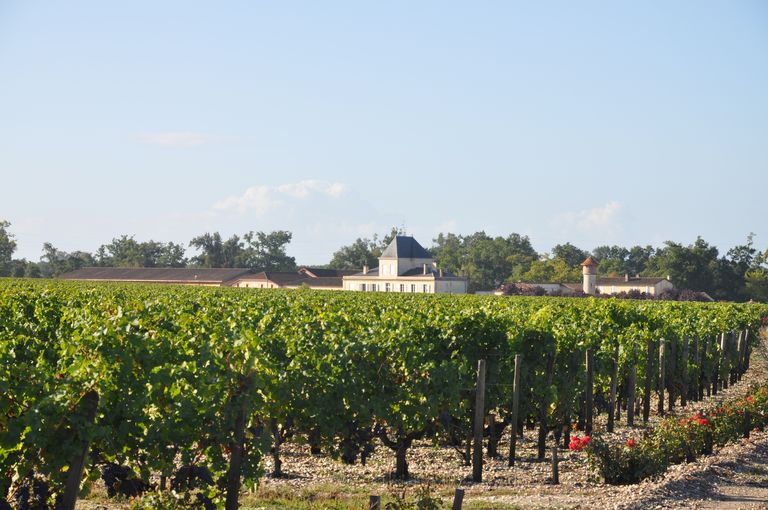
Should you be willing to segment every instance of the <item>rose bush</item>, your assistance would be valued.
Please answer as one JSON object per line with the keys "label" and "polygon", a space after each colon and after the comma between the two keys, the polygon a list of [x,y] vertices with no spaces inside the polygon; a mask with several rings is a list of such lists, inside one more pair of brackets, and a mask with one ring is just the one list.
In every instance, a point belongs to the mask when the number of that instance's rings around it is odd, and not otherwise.
{"label": "rose bush", "polygon": [[574,437],[569,445],[570,449],[576,451],[586,450],[591,467],[602,476],[607,484],[631,484],[662,473],[672,464],[693,461],[698,455],[710,452],[712,445],[720,446],[740,438],[751,429],[764,430],[768,424],[768,384],[751,390],[747,397],[704,410],[700,410],[687,418],[670,417],[662,421],[657,428],[647,433],[643,439],[630,438],[624,445],[612,445],[600,436],[580,438]]}

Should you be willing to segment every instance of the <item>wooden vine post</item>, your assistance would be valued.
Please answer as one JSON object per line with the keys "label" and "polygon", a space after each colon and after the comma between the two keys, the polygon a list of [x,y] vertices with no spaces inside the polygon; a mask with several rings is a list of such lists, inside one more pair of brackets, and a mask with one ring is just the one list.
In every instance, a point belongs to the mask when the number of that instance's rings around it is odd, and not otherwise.
{"label": "wooden vine post", "polygon": [[238,395],[240,402],[235,419],[233,439],[230,445],[230,455],[229,468],[226,477],[226,493],[225,510],[237,510],[239,507],[239,495],[241,484],[241,477],[244,448],[245,429],[247,422],[247,414],[250,403],[250,394],[253,381],[253,377],[249,375],[242,378],[241,390]]}
{"label": "wooden vine post", "polygon": [[473,482],[482,482],[483,452],[483,440],[485,398],[486,360],[478,360],[477,381],[475,400],[474,432],[473,445]]}
{"label": "wooden vine post", "polygon": [[559,467],[558,450],[558,446],[556,445],[552,447],[552,483],[556,485],[559,484]]}
{"label": "wooden vine post", "polygon": [[683,340],[682,347],[681,370],[681,406],[686,408],[688,396],[688,385],[689,351],[689,339],[688,335],[684,335]]}
{"label": "wooden vine post", "polygon": [[607,425],[607,432],[614,432],[614,426],[616,407],[616,400],[619,366],[619,347],[617,342],[617,344],[614,351],[613,368],[611,375],[610,388],[610,404]]}
{"label": "wooden vine post", "polygon": [[[80,431],[74,430],[75,440],[79,442],[77,451],[74,457],[70,463],[64,489],[62,505],[63,510],[74,510],[78,494],[80,490],[80,485],[90,445],[88,439],[82,436]],[[99,395],[95,390],[91,390],[83,396],[76,409],[83,414],[85,423],[92,424],[96,417],[99,401]]]}
{"label": "wooden vine post", "polygon": [[452,510],[462,510],[462,507],[464,495],[464,489],[459,488],[455,489],[453,502],[452,506]]}
{"label": "wooden vine post", "polygon": [[659,396],[657,409],[659,416],[664,416],[664,399],[665,379],[666,365],[665,361],[666,341],[662,338],[659,342],[659,366],[658,389],[658,394]]}
{"label": "wooden vine post", "polygon": [[381,510],[381,497],[377,495],[372,495],[369,497],[369,501],[368,510]]}
{"label": "wooden vine post", "polygon": [[742,375],[743,371],[743,336],[743,331],[739,331],[738,334],[737,349],[736,374],[736,380],[741,380]]}
{"label": "wooden vine post", "polygon": [[737,358],[738,340],[738,331],[731,331],[729,335],[728,347],[729,349],[729,384],[731,385],[735,384],[736,380],[736,367],[737,363],[736,356]]}
{"label": "wooden vine post", "polygon": [[689,378],[693,381],[691,393],[693,400],[699,402],[702,397],[702,389],[701,376],[702,372],[701,367],[701,357],[699,336],[697,334],[694,338],[694,357],[695,369],[693,377]]}
{"label": "wooden vine post", "polygon": [[677,342],[673,337],[670,341],[670,347],[667,364],[668,365],[666,370],[668,375],[667,377],[668,403],[668,408],[671,413],[675,407],[676,391],[676,378],[675,378],[677,367]]}
{"label": "wooden vine post", "polygon": [[652,381],[654,353],[654,341],[649,339],[647,345],[645,365],[645,372],[643,394],[643,422],[647,423],[649,419],[651,403]]}
{"label": "wooden vine post", "polygon": [[727,389],[729,385],[728,375],[729,373],[728,346],[728,336],[725,332],[721,334],[720,345],[721,351],[720,355],[721,365],[719,372],[720,385],[720,389]]}
{"label": "wooden vine post", "polygon": [[[713,346],[713,352],[712,350],[713,357],[713,361],[711,383],[712,388],[711,393],[713,395],[717,395],[719,388],[719,371],[720,367],[721,351]],[[715,343],[717,343],[717,336],[715,339]]]}
{"label": "wooden vine post", "polygon": [[593,393],[594,371],[594,360],[592,348],[586,350],[586,387],[585,410],[586,420],[585,431],[586,435],[591,435],[593,428]]}
{"label": "wooden vine post", "polygon": [[631,427],[634,426],[635,406],[636,383],[637,375],[637,367],[635,359],[635,347],[633,343],[632,358],[630,362],[627,384],[627,416],[626,421],[627,425]]}
{"label": "wooden vine post", "polygon": [[516,443],[518,432],[520,384],[521,356],[520,354],[516,354],[514,360],[514,371],[513,388],[511,422],[511,432],[508,465],[513,466],[515,461],[516,449]]}
{"label": "wooden vine post", "polygon": [[751,350],[749,344],[749,329],[745,330],[744,353],[744,371],[749,370],[750,360],[750,354]]}

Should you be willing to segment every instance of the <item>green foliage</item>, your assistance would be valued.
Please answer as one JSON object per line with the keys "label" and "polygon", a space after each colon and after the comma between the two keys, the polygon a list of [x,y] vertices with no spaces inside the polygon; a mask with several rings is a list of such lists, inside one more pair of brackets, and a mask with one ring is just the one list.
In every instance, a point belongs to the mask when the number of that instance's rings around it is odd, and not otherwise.
{"label": "green foliage", "polygon": [[468,236],[457,236],[453,234],[441,234],[434,240],[435,246],[431,249],[439,266],[451,272],[468,278],[470,290],[485,290],[495,288],[511,277],[518,276],[526,272],[538,257],[527,236],[512,234],[505,238],[500,236],[494,238],[481,231]]}
{"label": "green foliage", "polygon": [[[636,361],[642,378],[646,343],[663,336],[670,342],[695,334],[713,344],[700,366],[711,366],[718,352],[712,338],[722,331],[750,329],[754,335],[768,309],[756,304],[641,302],[595,299],[541,298],[318,292],[5,280],[0,282],[0,474],[16,486],[33,473],[49,481],[54,494],[61,490],[69,465],[80,446],[77,438],[87,438],[102,459],[129,467],[147,482],[150,472],[171,477],[178,463],[208,467],[216,481],[225,479],[239,413],[246,417],[243,480],[252,485],[262,473],[261,461],[277,434],[281,441],[291,436],[310,436],[316,446],[351,463],[364,457],[376,435],[401,456],[415,438],[465,438],[470,426],[471,393],[478,359],[487,359],[487,408],[501,418],[509,416],[510,378],[515,353],[523,356],[521,416],[543,416],[552,424],[561,423],[578,404],[585,349],[595,350],[597,392],[607,391],[615,348],[620,347],[620,371]],[[83,398],[93,391],[99,395],[96,418],[90,421]]]}
{"label": "green foliage", "polygon": [[440,510],[447,507],[440,498],[433,495],[428,484],[416,489],[413,498],[408,498],[405,489],[401,492],[393,492],[391,496],[392,499],[384,505],[384,510]]}
{"label": "green foliage", "polygon": [[371,268],[378,267],[378,258],[393,239],[398,235],[404,234],[400,229],[393,227],[390,233],[379,238],[378,235],[374,235],[372,239],[366,238],[358,238],[351,245],[343,246],[333,254],[332,258],[328,265],[329,268],[338,269],[359,270],[365,265]]}
{"label": "green foliage", "polygon": [[16,242],[13,235],[7,229],[11,226],[10,222],[4,220],[0,220],[0,276],[9,276],[11,273],[11,268],[12,256],[16,249]]}
{"label": "green foliage", "polygon": [[610,444],[598,435],[592,439],[586,449],[591,467],[601,475],[607,484],[631,484],[662,473],[672,464],[692,461],[714,445],[721,446],[742,437],[745,429],[745,412],[750,416],[749,427],[763,430],[768,424],[768,386],[754,387],[746,398],[733,400],[698,412],[688,417],[671,417],[662,421],[657,428],[647,434],[641,439],[633,439],[622,445]]}

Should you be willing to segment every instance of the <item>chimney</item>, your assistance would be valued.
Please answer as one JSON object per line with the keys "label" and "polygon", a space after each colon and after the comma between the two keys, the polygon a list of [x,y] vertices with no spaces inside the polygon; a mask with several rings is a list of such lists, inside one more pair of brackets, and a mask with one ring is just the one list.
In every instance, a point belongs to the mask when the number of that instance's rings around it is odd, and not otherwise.
{"label": "chimney", "polygon": [[423,265],[423,274],[426,275],[427,273],[427,265],[425,262]]}
{"label": "chimney", "polygon": [[441,267],[439,270],[439,277],[442,278],[443,278],[444,274],[443,270]]}
{"label": "chimney", "polygon": [[363,267],[362,271],[364,275],[367,275],[369,270],[369,268],[367,264],[364,264]]}
{"label": "chimney", "polygon": [[625,276],[625,282],[629,282],[630,281],[630,277],[628,273],[626,273]]}

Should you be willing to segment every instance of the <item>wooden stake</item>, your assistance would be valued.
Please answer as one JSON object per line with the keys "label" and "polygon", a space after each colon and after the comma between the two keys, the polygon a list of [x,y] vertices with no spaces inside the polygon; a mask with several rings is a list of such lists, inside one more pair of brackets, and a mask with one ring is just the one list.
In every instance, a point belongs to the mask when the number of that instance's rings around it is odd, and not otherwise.
{"label": "wooden stake", "polygon": [[249,398],[251,382],[251,378],[245,378],[243,384],[243,393],[241,397],[241,404],[236,416],[234,428],[234,437],[230,447],[230,458],[229,467],[226,477],[226,493],[225,510],[237,510],[239,507],[239,493],[241,485],[241,471],[244,448],[245,429],[247,418],[246,414],[249,406]]}
{"label": "wooden stake", "polygon": [[665,360],[666,341],[662,338],[659,343],[659,366],[658,389],[659,400],[658,401],[658,412],[659,416],[664,416],[664,400],[665,378],[666,367]]}
{"label": "wooden stake", "polygon": [[702,372],[701,367],[701,357],[699,336],[697,334],[694,338],[694,345],[695,367],[694,376],[691,378],[693,382],[691,395],[693,400],[697,402],[701,400],[702,396],[702,387],[701,376]]}
{"label": "wooden stake", "polygon": [[626,420],[628,426],[634,426],[635,406],[636,381],[637,375],[637,368],[633,355],[633,359],[631,362],[629,370],[627,388],[627,416]]}
{"label": "wooden stake", "polygon": [[681,369],[682,386],[681,391],[681,406],[684,407],[687,405],[688,393],[688,375],[689,353],[689,339],[686,334],[683,338],[682,350]]}
{"label": "wooden stake", "polygon": [[648,340],[645,364],[645,373],[643,395],[643,422],[647,424],[650,414],[650,403],[652,388],[652,379],[654,355],[653,356],[654,348],[654,340]]}
{"label": "wooden stake", "polygon": [[473,451],[473,482],[482,482],[483,451],[482,444],[483,437],[484,421],[486,362],[485,360],[478,360],[477,381],[475,400],[474,434]]}
{"label": "wooden stake", "polygon": [[458,487],[455,491],[453,501],[452,510],[462,510],[462,507],[464,495],[464,490]]}
{"label": "wooden stake", "polygon": [[369,504],[368,509],[371,510],[381,510],[381,497],[377,495],[371,495],[369,498]]}
{"label": "wooden stake", "polygon": [[591,435],[593,428],[593,391],[594,369],[593,351],[590,347],[586,352],[586,389],[585,408],[586,422],[585,431],[586,435]]}
{"label": "wooden stake", "polygon": [[514,465],[516,450],[516,443],[518,432],[518,415],[519,407],[520,385],[521,355],[516,353],[514,363],[514,372],[513,393],[512,402],[511,429],[510,446],[508,462],[509,467]]}
{"label": "wooden stake", "polygon": [[614,426],[616,407],[616,397],[618,380],[619,362],[619,347],[617,343],[614,351],[613,370],[611,374],[610,391],[610,406],[608,415],[607,430],[609,432],[613,432]]}
{"label": "wooden stake", "polygon": [[670,340],[670,349],[667,364],[667,380],[668,402],[668,408],[671,413],[675,407],[676,391],[676,381],[675,377],[677,365],[677,342],[674,338]]}
{"label": "wooden stake", "polygon": [[558,447],[553,445],[552,450],[552,484],[559,484],[559,470]]}
{"label": "wooden stake", "polygon": [[[82,435],[80,430],[75,430],[74,433],[80,444],[74,457],[70,463],[65,485],[62,504],[63,510],[74,510],[80,489],[80,485],[89,448],[89,441]],[[83,396],[76,409],[83,413],[85,423],[91,424],[95,421],[99,400],[99,396],[96,391],[92,390]]]}

